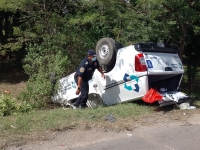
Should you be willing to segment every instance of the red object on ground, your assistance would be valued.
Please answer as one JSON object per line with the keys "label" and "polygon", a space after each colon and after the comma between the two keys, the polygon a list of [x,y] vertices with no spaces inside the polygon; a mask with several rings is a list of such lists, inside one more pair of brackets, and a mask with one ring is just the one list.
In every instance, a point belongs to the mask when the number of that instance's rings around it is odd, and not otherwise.
{"label": "red object on ground", "polygon": [[3,93],[6,94],[10,94],[10,90],[4,90]]}
{"label": "red object on ground", "polygon": [[152,87],[142,98],[142,100],[148,103],[152,103],[156,101],[162,100],[163,97],[157,92],[156,93],[156,89],[155,91]]}

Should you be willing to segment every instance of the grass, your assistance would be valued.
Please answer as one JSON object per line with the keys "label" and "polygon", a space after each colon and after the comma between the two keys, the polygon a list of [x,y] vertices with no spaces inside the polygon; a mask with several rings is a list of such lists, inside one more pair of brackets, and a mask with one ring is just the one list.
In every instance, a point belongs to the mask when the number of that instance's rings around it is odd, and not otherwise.
{"label": "grass", "polygon": [[[89,130],[93,128],[99,128],[105,130],[123,131],[128,130],[132,130],[140,125],[146,125],[146,126],[155,124],[159,122],[165,123],[172,122],[179,119],[186,116],[182,116],[183,111],[175,109],[172,107],[159,108],[159,110],[157,105],[146,105],[142,102],[138,103],[127,103],[106,107],[101,107],[94,109],[89,108],[85,109],[78,109],[74,110],[70,108],[71,109],[64,109],[59,107],[54,109],[43,110],[33,111],[29,113],[8,116],[6,117],[0,117],[0,149],[6,147],[6,145],[18,145],[25,144],[31,141],[39,141],[51,139],[55,132],[70,130]],[[109,120],[106,119],[108,115],[112,115],[115,121]],[[188,114],[196,111],[188,110],[187,113]],[[168,112],[167,114],[164,112]]]}
{"label": "grass", "polygon": [[[22,143],[33,138],[40,138],[40,139],[44,137],[44,133],[55,131],[62,131],[70,129],[74,129],[85,130],[95,127],[101,128],[124,129],[133,127],[133,122],[140,116],[153,113],[155,108],[154,106],[151,107],[134,103],[124,103],[126,104],[121,104],[113,106],[105,107],[101,107],[94,109],[87,108],[83,110],[81,109],[75,109],[77,110],[69,109],[57,108],[53,109],[45,110],[34,111],[30,113],[19,115],[15,115],[4,117],[0,117],[1,122],[0,123],[0,141],[5,141],[2,143],[14,144],[18,143]],[[107,115],[112,115],[116,120],[113,122],[105,119]]]}
{"label": "grass", "polygon": [[81,127],[79,126],[81,123],[81,126],[86,122],[92,125],[96,123],[105,122],[105,118],[107,114],[112,114],[117,120],[123,118],[133,118],[146,113],[151,113],[152,111],[153,113],[152,108],[145,106],[138,106],[137,104],[127,103],[128,104],[123,104],[109,107],[105,107],[94,109],[89,109],[89,108],[84,110],[78,109],[77,110],[69,109],[65,110],[61,108],[52,109],[48,110],[43,110],[32,112],[28,114],[4,117],[0,117],[1,121],[1,130],[6,134],[11,130],[12,132],[17,134],[21,133],[23,134],[34,131],[48,130],[52,130],[56,129],[60,130],[67,127],[72,128]]}

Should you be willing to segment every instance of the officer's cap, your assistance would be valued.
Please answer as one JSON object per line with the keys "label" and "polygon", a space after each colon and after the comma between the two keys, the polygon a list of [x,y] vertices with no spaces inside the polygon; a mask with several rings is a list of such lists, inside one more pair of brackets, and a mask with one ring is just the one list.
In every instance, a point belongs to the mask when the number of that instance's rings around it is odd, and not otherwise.
{"label": "officer's cap", "polygon": [[97,56],[95,51],[92,49],[88,50],[88,53],[87,54],[91,56]]}

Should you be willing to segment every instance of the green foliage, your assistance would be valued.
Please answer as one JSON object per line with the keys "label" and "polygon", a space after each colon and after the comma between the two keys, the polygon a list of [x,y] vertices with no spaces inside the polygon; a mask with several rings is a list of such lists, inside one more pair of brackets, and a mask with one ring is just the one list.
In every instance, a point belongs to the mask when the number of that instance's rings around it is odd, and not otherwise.
{"label": "green foliage", "polygon": [[[137,42],[150,41],[163,41],[167,43],[181,44],[181,56],[184,51],[184,47],[188,44],[192,44],[194,40],[189,39],[191,33],[199,34],[200,29],[199,18],[200,1],[166,0],[131,0],[127,2],[124,0],[83,0],[79,1],[69,0],[56,1],[48,0],[43,1],[39,0],[24,0],[14,1],[0,0],[1,23],[0,26],[0,36],[3,37],[0,41],[0,56],[6,56],[11,53],[11,56],[16,56],[16,51],[20,57],[19,61],[26,55],[24,62],[24,68],[26,72],[30,77],[27,87],[27,91],[22,94],[24,99],[31,102],[34,107],[43,107],[50,101],[50,97],[54,89],[54,84],[52,84],[49,78],[51,73],[56,73],[56,80],[74,71],[80,61],[85,55],[87,50],[95,47],[98,40],[103,37],[111,37],[125,45],[133,44]],[[199,53],[193,48],[194,55]],[[8,57],[2,58],[7,59]]]}
{"label": "green foliage", "polygon": [[13,0],[8,0],[10,1],[4,0],[0,0],[0,11],[4,10],[2,11],[9,11],[7,12],[12,11],[14,12],[21,7],[24,0],[17,0],[19,1]]}
{"label": "green foliage", "polygon": [[16,109],[15,103],[13,99],[7,96],[1,95],[0,98],[0,114],[1,116],[8,115],[12,114]]}
{"label": "green foliage", "polygon": [[53,84],[51,84],[50,80],[42,73],[37,73],[39,74],[35,74],[31,77],[30,78],[27,84],[27,89],[21,93],[20,97],[19,98],[26,101],[28,103],[30,103],[33,108],[41,108],[46,106],[50,101],[51,100],[50,97],[52,93],[53,88]]}
{"label": "green foliage", "polygon": [[188,81],[188,92],[189,94],[193,93],[198,94],[199,92],[195,90],[199,89],[198,85],[199,81],[199,75],[200,69],[199,71],[200,61],[199,57],[200,53],[199,48],[200,44],[199,42],[200,38],[200,34],[196,33],[191,27],[190,30],[190,34],[188,35],[188,39],[185,48],[184,62],[187,66],[187,70],[186,72]]}
{"label": "green foliage", "polygon": [[12,114],[21,113],[30,112],[28,111],[32,110],[31,106],[27,103],[24,101],[25,102],[20,102],[13,98],[7,95],[2,95],[4,94],[0,95],[0,116],[7,116]]}
{"label": "green foliage", "polygon": [[[29,80],[27,84],[27,89],[21,96],[21,98],[25,99],[31,103],[33,107],[40,108],[46,106],[51,100],[52,93],[54,89],[54,80],[61,78],[66,72],[67,70],[68,64],[70,64],[70,59],[69,61],[67,53],[68,55],[67,49],[64,48],[65,42],[65,38],[61,35],[63,34],[57,34],[59,35],[54,35],[54,37],[48,37],[44,38],[42,42],[41,42],[37,40],[33,42],[34,44],[30,43],[27,48],[28,54],[27,54],[25,59],[24,60],[25,66],[24,64],[24,69],[29,76],[30,76]],[[55,79],[51,79],[55,77],[51,77],[52,73],[56,75]]]}
{"label": "green foliage", "polygon": [[[24,44],[27,39],[24,38],[24,29],[21,28],[21,24],[25,22],[25,16],[24,18],[25,13],[23,11],[23,4],[25,0],[17,0],[19,1],[11,0],[10,1],[4,0],[0,0],[0,38],[0,60],[2,61],[2,65],[0,65],[0,68],[1,72],[10,72],[19,68],[23,68],[21,66],[21,62],[25,54],[24,51]],[[15,65],[10,65],[10,63],[12,63]]]}

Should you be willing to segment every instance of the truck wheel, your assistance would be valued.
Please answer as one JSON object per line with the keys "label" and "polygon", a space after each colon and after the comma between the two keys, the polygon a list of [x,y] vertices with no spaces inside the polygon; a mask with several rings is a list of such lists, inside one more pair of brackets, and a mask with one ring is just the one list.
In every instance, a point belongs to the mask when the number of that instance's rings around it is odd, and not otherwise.
{"label": "truck wheel", "polygon": [[100,39],[97,43],[96,48],[97,58],[101,65],[110,65],[114,63],[115,63],[116,57],[116,51],[115,40],[114,40],[111,38],[104,38]]}
{"label": "truck wheel", "polygon": [[114,62],[113,64],[109,65],[101,65],[103,70],[105,73],[109,72],[114,68],[115,64]]}

